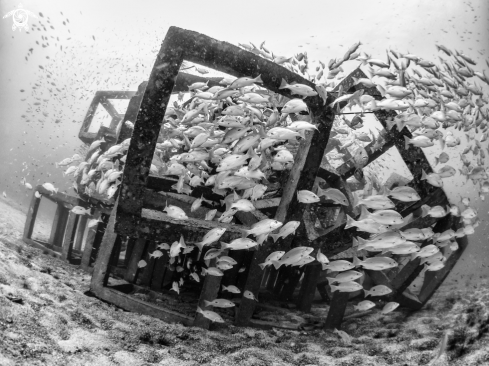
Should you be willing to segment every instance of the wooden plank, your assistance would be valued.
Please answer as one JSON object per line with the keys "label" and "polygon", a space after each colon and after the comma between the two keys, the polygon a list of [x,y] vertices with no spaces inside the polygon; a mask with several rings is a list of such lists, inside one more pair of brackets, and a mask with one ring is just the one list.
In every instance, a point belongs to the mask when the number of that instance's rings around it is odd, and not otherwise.
{"label": "wooden plank", "polygon": [[136,277],[138,270],[138,262],[140,261],[145,249],[147,240],[145,239],[138,238],[135,243],[127,268],[125,277],[124,278],[127,282],[131,283],[135,282]]}
{"label": "wooden plank", "polygon": [[104,288],[107,284],[110,273],[110,269],[109,265],[112,253],[117,236],[114,230],[116,218],[116,210],[114,209],[109,217],[109,218],[97,256],[94,266],[91,283],[91,291],[97,294],[97,292]]}
{"label": "wooden plank", "polygon": [[221,227],[227,229],[221,238],[221,241],[228,242],[243,235],[239,229],[248,229],[248,227],[234,224],[227,224],[214,221],[209,221],[201,220],[189,217],[187,220],[176,220],[161,212],[146,210],[143,211],[145,217],[138,217],[135,215],[127,215],[123,213],[119,213],[116,229],[119,234],[127,236],[134,236],[145,239],[158,241],[171,242],[180,240],[180,236],[184,236],[185,241],[193,242],[201,240],[207,232],[214,228]]}
{"label": "wooden plank", "polygon": [[78,215],[74,214],[75,213],[69,211],[66,225],[65,230],[62,241],[62,259],[66,261],[70,261],[74,241],[75,231],[76,224],[78,220]]}
{"label": "wooden plank", "polygon": [[135,245],[136,239],[134,238],[128,237],[127,240],[126,247],[126,251],[124,261],[124,266],[127,268],[128,265]]}
{"label": "wooden plank", "polygon": [[310,312],[312,307],[312,303],[315,297],[316,289],[320,274],[322,268],[321,265],[310,265],[305,268],[304,276],[300,290],[297,303],[298,310],[305,312]]}
{"label": "wooden plank", "polygon": [[[199,300],[198,305],[202,310],[211,310],[214,308],[211,306],[205,306],[205,301],[212,301],[216,298],[219,291],[222,276],[214,276],[207,274],[205,278]],[[205,329],[209,329],[211,322],[210,320],[206,318],[200,313],[196,313],[193,325]],[[217,262],[216,257],[210,261],[209,267],[215,267]]]}
{"label": "wooden plank", "polygon": [[63,205],[59,203],[57,203],[57,207],[55,213],[52,223],[50,236],[49,241],[50,244],[54,245],[58,245],[59,240],[57,239],[59,238],[60,224],[62,224],[63,218],[63,214],[65,213],[65,209]]}
{"label": "wooden plank", "polygon": [[157,242],[150,240],[148,243],[147,248],[144,254],[143,258],[147,263],[146,267],[142,268],[136,283],[141,286],[149,286],[151,282],[152,277],[155,264],[155,258],[151,258],[148,254],[153,253],[156,248]]}
{"label": "wooden plank", "polygon": [[275,283],[277,279],[279,271],[273,266],[270,266],[270,271],[268,280],[266,286],[267,290],[272,291],[275,285]]}
{"label": "wooden plank", "polygon": [[279,300],[282,301],[288,301],[292,300],[294,292],[298,284],[302,274],[305,268],[291,267],[291,273],[288,275],[281,292],[280,291]]}
{"label": "wooden plank", "polygon": [[78,220],[76,231],[75,241],[73,247],[74,250],[76,250],[80,251],[82,247],[83,239],[83,238],[87,224],[88,218],[90,218],[86,215],[81,215]]}
{"label": "wooden plank", "polygon": [[94,242],[97,232],[98,228],[100,225],[100,223],[96,223],[93,227],[89,228],[86,236],[80,268],[86,271],[88,271],[89,268],[91,264],[92,251]]}
{"label": "wooden plank", "polygon": [[158,318],[166,322],[173,323],[181,323],[187,326],[191,326],[193,322],[193,318],[184,315],[143,301],[131,296],[107,287],[97,287],[92,290],[97,297],[126,310]]}
{"label": "wooden plank", "polygon": [[25,239],[31,239],[35,224],[41,199],[36,197],[35,194],[38,190],[35,190],[32,196],[29,209],[28,210],[26,217],[26,222],[24,227],[23,238],[25,242]]}
{"label": "wooden plank", "polygon": [[155,291],[160,291],[162,287],[165,274],[166,271],[169,258],[169,253],[165,250],[161,252],[163,252],[163,256],[157,259],[154,268],[154,273],[153,278],[151,282],[151,289]]}
{"label": "wooden plank", "polygon": [[47,254],[53,256],[60,258],[61,258],[61,248],[52,246],[48,243],[44,243],[28,238],[23,238],[23,241],[28,244],[36,248],[40,249]]}
{"label": "wooden plank", "polygon": [[344,292],[334,291],[331,301],[331,305],[325,322],[324,329],[328,330],[337,329],[341,329],[341,326],[346,309],[350,294],[348,292]]}

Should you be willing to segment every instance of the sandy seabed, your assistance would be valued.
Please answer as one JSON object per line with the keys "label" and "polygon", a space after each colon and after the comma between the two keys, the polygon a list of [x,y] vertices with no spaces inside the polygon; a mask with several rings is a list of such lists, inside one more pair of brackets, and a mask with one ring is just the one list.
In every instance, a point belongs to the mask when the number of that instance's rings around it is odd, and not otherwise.
{"label": "sandy seabed", "polygon": [[[168,324],[158,319],[124,311],[88,295],[90,275],[69,264],[63,262],[23,243],[21,238],[26,215],[12,202],[0,201],[0,365],[155,365],[177,366],[182,365],[261,365],[265,366],[292,365],[335,365],[342,366],[367,365],[489,365],[489,281],[485,279],[476,284],[464,285],[456,281],[445,283],[421,311],[415,312],[402,308],[384,316],[377,310],[370,314],[345,321],[342,328],[353,338],[351,344],[347,344],[335,334],[318,329],[293,331],[283,329],[263,330],[241,328],[226,324],[217,326],[211,331],[174,324]],[[290,313],[290,319],[325,318],[328,308],[325,303],[314,303],[312,314]],[[441,342],[446,332],[448,336],[447,346],[438,358]],[[47,230],[49,223],[41,223],[40,227]],[[354,313],[350,305],[346,314]]]}

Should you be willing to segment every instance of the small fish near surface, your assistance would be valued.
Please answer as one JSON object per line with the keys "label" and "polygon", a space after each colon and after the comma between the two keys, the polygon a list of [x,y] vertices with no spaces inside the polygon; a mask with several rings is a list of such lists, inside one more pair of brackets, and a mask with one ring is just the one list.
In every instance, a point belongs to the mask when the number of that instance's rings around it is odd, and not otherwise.
{"label": "small fish near surface", "polygon": [[71,211],[72,212],[77,215],[90,215],[91,209],[89,208],[85,208],[81,206],[76,206],[72,208]]}

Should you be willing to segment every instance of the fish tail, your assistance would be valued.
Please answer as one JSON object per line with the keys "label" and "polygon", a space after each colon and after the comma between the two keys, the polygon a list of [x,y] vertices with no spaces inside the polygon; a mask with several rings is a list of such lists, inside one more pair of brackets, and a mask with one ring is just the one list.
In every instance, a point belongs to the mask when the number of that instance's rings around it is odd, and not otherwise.
{"label": "fish tail", "polygon": [[353,85],[357,85],[359,82],[359,78],[352,77],[353,83]]}
{"label": "fish tail", "polygon": [[274,242],[275,243],[278,239],[280,236],[280,234],[271,234],[269,235],[273,238]]}
{"label": "fish tail", "polygon": [[202,310],[198,305],[197,310],[196,312],[199,313],[203,314],[203,311]]}
{"label": "fish tail", "polygon": [[361,214],[358,220],[359,221],[364,220],[364,219],[368,218],[369,214],[369,213],[366,207],[364,206],[362,206],[361,209]]}
{"label": "fish tail", "polygon": [[430,207],[429,206],[425,204],[424,206],[423,204],[421,208],[422,212],[421,216],[423,217],[427,216],[430,209]]}
{"label": "fish tail", "polygon": [[206,300],[204,300],[204,306],[207,307],[211,304],[211,302]]}
{"label": "fish tail", "polygon": [[369,291],[365,289],[364,290],[364,297],[366,297],[370,295],[370,291]]}
{"label": "fish tail", "polygon": [[347,214],[347,222],[345,228],[346,229],[348,229],[355,226],[356,222],[352,217]]}
{"label": "fish tail", "polygon": [[222,291],[227,291],[228,289],[228,287],[224,285],[222,285]]}
{"label": "fish tail", "polygon": [[405,135],[404,134],[405,145],[405,149],[407,150],[409,149],[409,145],[410,139]]}
{"label": "fish tail", "polygon": [[326,277],[327,280],[329,285],[331,286],[331,282],[332,283],[336,281],[335,278],[331,277]]}
{"label": "fish tail", "polygon": [[318,197],[323,196],[325,196],[325,190],[324,190],[319,187],[319,184],[317,187],[317,195]]}
{"label": "fish tail", "polygon": [[427,179],[427,175],[425,171],[424,170],[423,168],[422,170],[422,175],[420,179],[422,180],[426,180]]}
{"label": "fish tail", "polygon": [[221,242],[221,250],[224,250],[228,248],[229,246],[229,244],[221,241],[220,244]]}
{"label": "fish tail", "polygon": [[201,243],[195,243],[195,245],[199,250],[199,252],[202,252],[203,246],[203,244]]}
{"label": "fish tail", "polygon": [[275,269],[276,269],[278,270],[282,264],[283,263],[281,263],[278,261],[272,261],[273,266],[274,264]]}
{"label": "fish tail", "polygon": [[249,230],[240,229],[240,230],[242,234],[242,238],[246,238],[250,233],[249,234]]}
{"label": "fish tail", "polygon": [[394,120],[393,119],[391,120],[392,119],[387,119],[386,121],[387,129],[390,131],[395,124]]}
{"label": "fish tail", "polygon": [[279,89],[283,89],[287,87],[288,85],[284,78],[282,78],[281,83]]}
{"label": "fish tail", "polygon": [[334,292],[338,290],[338,286],[332,285],[330,285],[331,291]]}
{"label": "fish tail", "polygon": [[263,80],[261,78],[261,74],[259,75],[254,79],[255,81],[256,82],[263,83]]}
{"label": "fish tail", "polygon": [[411,256],[411,260],[413,260],[417,257],[417,253],[413,253]]}
{"label": "fish tail", "polygon": [[360,237],[357,238],[359,244],[357,250],[362,250],[366,248],[364,247],[367,247],[368,242],[364,239]]}
{"label": "fish tail", "polygon": [[264,269],[266,265],[265,263],[261,263],[259,264],[258,264],[261,269],[264,270]]}
{"label": "fish tail", "polygon": [[[361,261],[359,260],[357,256],[354,256],[353,261],[353,265],[354,263],[355,267],[357,267],[361,265]],[[361,239],[360,237],[359,239]]]}

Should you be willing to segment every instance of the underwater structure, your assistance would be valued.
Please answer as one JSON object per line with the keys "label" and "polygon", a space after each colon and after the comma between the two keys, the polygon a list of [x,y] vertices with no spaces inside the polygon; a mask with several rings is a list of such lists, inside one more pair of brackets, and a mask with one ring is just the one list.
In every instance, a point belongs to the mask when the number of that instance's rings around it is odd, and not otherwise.
{"label": "underwater structure", "polygon": [[[107,170],[114,169],[114,161],[122,149],[127,150],[125,160],[118,165],[121,181],[110,199],[92,190],[81,174],[77,182],[79,198],[46,191],[43,186],[36,187],[26,223],[24,241],[54,251],[64,259],[92,272],[91,291],[98,297],[125,309],[157,317],[167,321],[208,328],[212,321],[220,321],[212,310],[213,304],[219,305],[218,298],[229,298],[236,303],[233,322],[237,325],[269,328],[277,324],[253,319],[254,308],[266,304],[267,298],[295,304],[300,311],[310,311],[317,289],[331,304],[324,328],[340,329],[347,302],[361,292],[327,291],[323,274],[326,262],[310,261],[298,266],[261,266],[272,253],[299,248],[312,248],[307,252],[318,251],[331,260],[338,258],[354,264],[358,256],[375,258],[371,251],[357,250],[357,238],[368,239],[368,234],[346,227],[346,216],[357,218],[362,215],[354,204],[356,199],[347,180],[354,176],[359,183],[363,181],[362,169],[395,146],[414,178],[405,185],[416,191],[422,199],[408,202],[394,199],[395,209],[403,218],[402,230],[431,227],[434,233],[456,232],[462,226],[451,213],[438,218],[426,214],[424,207],[446,206],[448,201],[443,189],[429,184],[422,175],[434,172],[420,147],[405,148],[405,139],[414,137],[407,128],[391,130],[362,150],[346,154],[341,165],[334,170],[327,162],[326,155],[337,143],[331,137],[331,131],[340,109],[348,103],[343,96],[360,92],[377,100],[383,100],[378,90],[354,83],[354,79],[365,78],[359,67],[346,77],[332,90],[327,92],[308,80],[276,63],[233,45],[187,30],[171,27],[167,33],[148,81],[141,84],[137,92],[97,92],[79,134],[80,139],[89,145],[98,142],[99,152],[92,150],[86,156],[87,165],[104,155],[107,159]],[[155,150],[164,163],[172,162],[171,156],[184,154],[188,165],[208,160],[207,152],[179,145],[172,154],[157,146],[172,137],[161,132],[166,117],[173,115],[185,120],[170,104],[171,94],[185,91],[194,83],[206,83],[210,87],[218,85],[221,78],[209,78],[179,72],[184,59],[239,78],[260,75],[263,87],[279,97],[280,112],[292,97],[291,90],[282,87],[281,81],[303,85],[319,92],[304,99],[308,112],[294,117],[295,121],[306,120],[316,127],[306,131],[298,144],[292,144],[293,159],[289,169],[282,169],[264,184],[262,197],[253,201],[254,210],[233,212],[234,222],[207,220],[210,211],[221,218],[229,209],[221,210],[222,193],[199,183],[189,192],[182,192],[183,180],[178,174],[154,174]],[[418,296],[413,296],[408,289],[423,270],[423,257],[411,259],[391,254],[401,265],[385,269],[364,269],[372,287],[382,285],[391,290],[383,298],[417,310],[427,302],[449,273],[467,246],[467,238],[452,236],[439,250],[448,256],[441,269],[426,272]],[[233,250],[230,244],[222,246],[218,242],[231,243],[266,219],[281,223],[298,222],[297,230],[275,240],[266,236],[262,243],[245,250]],[[30,237],[41,197],[55,201],[58,206],[50,242],[34,242]],[[336,189],[348,199],[345,205],[326,198],[310,203],[298,200],[298,192],[315,190]],[[90,135],[88,128],[98,103],[112,116],[111,124]],[[83,233],[90,224],[86,217],[69,211],[76,205],[90,210],[90,216],[100,221],[91,224],[82,247]],[[126,114],[119,114],[110,103],[110,98],[131,98]],[[385,129],[388,121],[396,116],[395,111],[375,110],[374,114]],[[150,293],[160,301],[148,302],[131,295],[136,290]],[[204,244],[203,239],[211,230],[225,229],[213,242]],[[177,207],[184,212],[183,218],[169,215],[168,207]],[[211,269],[225,268],[220,257],[226,257],[232,268],[211,273]],[[258,130],[250,135],[256,142],[263,137]],[[419,244],[420,250],[431,244],[427,238]],[[176,290],[186,301],[174,302]],[[209,164],[209,171],[219,172],[217,165]],[[457,243],[458,250],[449,250],[450,243]],[[232,293],[223,289],[236,288],[239,293]],[[179,251],[172,256],[172,247]],[[216,120],[221,115],[214,110]]]}

